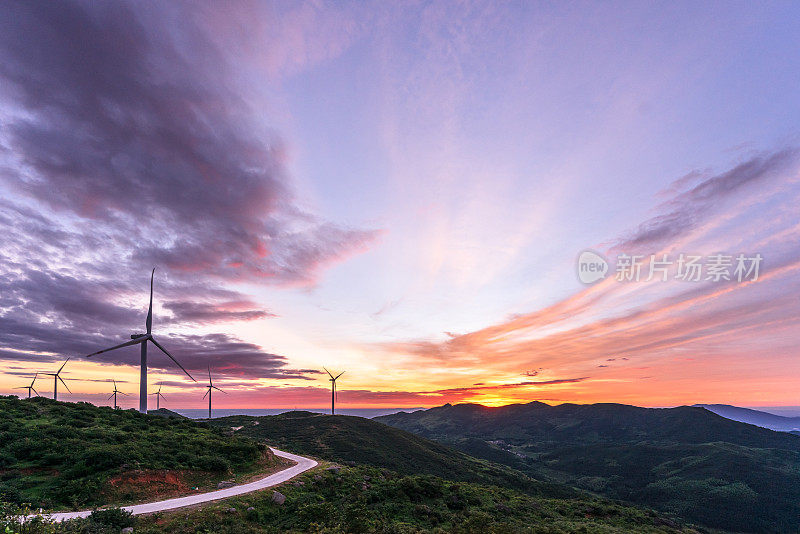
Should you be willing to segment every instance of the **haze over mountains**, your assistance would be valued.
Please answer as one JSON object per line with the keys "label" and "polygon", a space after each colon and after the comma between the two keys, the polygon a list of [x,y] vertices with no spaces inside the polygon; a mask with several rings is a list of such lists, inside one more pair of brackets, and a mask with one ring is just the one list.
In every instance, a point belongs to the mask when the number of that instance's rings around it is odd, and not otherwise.
{"label": "haze over mountains", "polygon": [[613,497],[654,507],[712,527],[741,532],[798,532],[800,524],[800,437],[727,419],[701,407],[685,407],[654,409],[615,404],[551,406],[538,402],[492,408],[471,404],[449,405],[422,411],[384,416],[376,420],[458,448],[473,455],[503,463],[538,479],[565,483]]}
{"label": "haze over mountains", "polygon": [[800,417],[790,417],[777,415],[763,411],[722,404],[697,404],[693,406],[704,408],[716,414],[729,419],[762,427],[778,431],[791,432],[795,432],[800,431]]}

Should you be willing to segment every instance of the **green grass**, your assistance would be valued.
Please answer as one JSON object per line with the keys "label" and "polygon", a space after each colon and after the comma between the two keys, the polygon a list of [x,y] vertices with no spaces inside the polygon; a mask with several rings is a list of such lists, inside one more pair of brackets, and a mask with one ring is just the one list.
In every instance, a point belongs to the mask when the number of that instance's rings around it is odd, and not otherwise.
{"label": "green grass", "polygon": [[511,532],[568,533],[680,532],[680,527],[654,513],[594,499],[555,499],[535,497],[509,489],[447,480],[429,475],[404,475],[372,467],[343,468],[339,473],[308,474],[298,479],[302,484],[290,483],[278,488],[288,498],[282,506],[271,503],[271,491],[227,501],[221,505],[186,514],[176,513],[165,517],[143,519],[137,523],[136,532],[146,534],[166,531],[175,534],[202,532],[228,533],[251,532],[408,533]]}
{"label": "green grass", "polygon": [[[569,533],[689,533],[694,531],[656,513],[592,498],[558,499],[531,496],[514,490],[462,482],[455,482],[428,475],[403,475],[383,469],[360,466],[333,472],[322,470],[305,474],[277,489],[287,497],[285,503],[280,506],[272,502],[272,490],[263,491],[218,503],[199,509],[134,518],[131,522],[121,514],[112,512],[89,519],[54,526],[42,525],[29,527],[25,534],[63,533],[117,534],[122,526],[132,525],[136,534],[168,533],[173,534],[213,533],[218,534],[299,532],[344,533],[533,533],[546,534]],[[0,527],[7,525],[16,533],[14,520],[6,520]]]}
{"label": "green grass", "polygon": [[119,410],[82,403],[65,403],[43,398],[21,399],[14,397],[0,397],[0,500],[12,503],[26,503],[47,509],[70,508],[105,504],[110,495],[125,499],[125,488],[109,488],[108,481],[113,476],[134,474],[146,476],[157,469],[162,476],[165,471],[177,473],[191,483],[208,482],[228,476],[232,473],[250,471],[271,461],[271,454],[264,445],[244,437],[226,435],[221,429],[186,419],[168,418],[142,414],[131,410]]}

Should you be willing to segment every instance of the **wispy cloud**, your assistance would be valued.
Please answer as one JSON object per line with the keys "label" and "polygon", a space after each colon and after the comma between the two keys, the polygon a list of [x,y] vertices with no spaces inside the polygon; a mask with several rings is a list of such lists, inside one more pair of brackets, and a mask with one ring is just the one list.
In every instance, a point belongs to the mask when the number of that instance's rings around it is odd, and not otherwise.
{"label": "wispy cloud", "polygon": [[[421,340],[378,344],[372,348],[406,356],[404,366],[445,365],[454,371],[440,379],[455,381],[462,369],[477,368],[497,376],[513,376],[532,368],[543,370],[533,374],[545,380],[555,374],[574,373],[593,377],[572,393],[573,398],[609,400],[627,398],[640,402],[677,402],[701,391],[716,391],[715,387],[697,385],[714,377],[720,384],[737,385],[739,395],[751,395],[755,385],[740,387],[760,365],[755,357],[783,361],[788,349],[787,338],[800,332],[800,305],[793,296],[800,287],[800,229],[793,218],[778,215],[789,198],[800,201],[797,151],[784,150],[747,160],[722,173],[707,176],[697,184],[660,205],[658,214],[615,243],[611,251],[639,252],[669,251],[678,254],[677,246],[708,253],[719,251],[761,253],[766,264],[757,282],[659,282],[619,283],[611,277],[552,305],[473,332],[438,341]],[[654,391],[654,384],[640,385],[644,368],[660,369],[655,378],[663,389]],[[780,380],[781,372],[763,380]]]}

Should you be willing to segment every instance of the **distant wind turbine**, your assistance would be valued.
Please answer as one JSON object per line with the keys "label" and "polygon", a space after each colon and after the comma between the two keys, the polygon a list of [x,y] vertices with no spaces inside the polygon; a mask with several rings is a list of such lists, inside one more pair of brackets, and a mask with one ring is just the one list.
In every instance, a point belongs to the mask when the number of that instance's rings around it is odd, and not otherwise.
{"label": "distant wind turbine", "polygon": [[210,371],[210,364],[208,370],[209,383],[206,387],[207,391],[203,398],[205,399],[206,396],[208,396],[209,407],[208,408],[208,418],[211,419],[212,414],[211,393],[213,388],[225,394],[228,394],[217,387],[213,385]]}
{"label": "distant wind turbine", "polygon": [[186,370],[163,346],[158,343],[152,335],[152,315],[153,293],[153,280],[155,269],[154,267],[151,275],[150,302],[146,322],[146,334],[134,334],[130,336],[132,340],[107,349],[101,350],[88,355],[87,357],[93,356],[128,346],[137,344],[141,344],[140,379],[139,410],[142,413],[147,413],[147,342],[150,341],[184,371],[185,374],[194,381],[197,382]]}
{"label": "distant wind turbine", "polygon": [[114,386],[114,390],[110,397],[109,395],[109,401],[113,396],[114,402],[114,408],[116,411],[117,407],[117,395],[118,393],[125,396],[128,396],[128,394],[122,392],[117,389],[117,386],[115,380],[113,380]]}
{"label": "distant wind turbine", "polygon": [[323,367],[330,377],[330,382],[332,383],[331,402],[331,415],[335,415],[335,403],[336,385],[336,381],[341,375],[345,373],[345,371],[341,372],[335,377],[325,368]]}
{"label": "distant wind turbine", "polygon": [[151,395],[155,395],[157,400],[157,409],[160,409],[160,399],[165,397],[161,394],[161,392],[162,384],[159,384],[159,389],[155,392],[149,394]]}
{"label": "distant wind turbine", "polygon": [[33,391],[39,397],[39,393],[35,390],[33,386],[37,377],[38,377],[38,372],[37,372],[29,386],[23,386],[12,388],[15,389],[27,389],[28,391],[28,398],[32,397],[31,396],[31,391]]}
{"label": "distant wind turbine", "polygon": [[61,377],[60,374],[64,367],[71,358],[68,358],[61,367],[56,373],[44,373],[45,375],[54,377],[54,386],[53,399],[57,401],[57,392],[58,382],[61,381],[65,388],[71,393],[71,391],[67,385]]}

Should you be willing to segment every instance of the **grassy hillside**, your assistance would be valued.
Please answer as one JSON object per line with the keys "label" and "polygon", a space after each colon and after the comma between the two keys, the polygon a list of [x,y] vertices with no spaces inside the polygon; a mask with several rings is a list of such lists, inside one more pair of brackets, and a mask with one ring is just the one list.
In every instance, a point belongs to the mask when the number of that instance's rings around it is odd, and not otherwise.
{"label": "grassy hillside", "polygon": [[244,437],[225,436],[222,430],[189,420],[146,415],[130,410],[119,410],[82,403],[65,403],[43,398],[19,399],[15,397],[0,397],[0,500],[13,503],[31,503],[34,507],[53,508],[74,507],[133,500],[143,496],[151,497],[174,490],[183,490],[229,476],[231,472],[246,472],[275,461],[271,454],[263,445]]}
{"label": "grassy hillside", "polygon": [[536,481],[503,465],[481,460],[441,444],[366,418],[338,415],[332,416],[299,411],[274,416],[236,416],[214,419],[211,424],[234,428],[241,427],[235,434],[265,440],[275,447],[296,453],[344,463],[354,463],[386,468],[402,474],[429,474],[452,480],[476,482],[520,489],[528,492],[565,497],[577,494],[566,486]]}
{"label": "grassy hillside", "polygon": [[[573,499],[556,499],[532,496],[509,489],[446,480],[428,475],[402,475],[383,469],[360,466],[334,472],[323,470],[306,474],[277,488],[287,498],[281,506],[272,501],[273,491],[259,492],[192,510],[134,518],[112,511],[98,514],[93,518],[55,526],[51,531],[45,526],[25,528],[27,534],[64,533],[119,534],[120,527],[133,526],[136,534],[192,534],[201,532],[223,534],[292,532],[356,533],[538,533],[607,533],[690,533],[694,531],[656,513],[588,497]],[[7,526],[17,533],[18,524],[11,518],[4,521],[0,512],[0,531]]]}
{"label": "grassy hillside", "polygon": [[135,531],[144,534],[168,531],[172,534],[188,534],[200,531],[220,533],[317,532],[342,533],[460,533],[522,532],[551,533],[585,532],[598,533],[659,532],[692,532],[654,513],[594,499],[555,499],[535,497],[507,489],[446,480],[428,475],[403,475],[363,466],[343,469],[338,473],[309,474],[299,480],[303,485],[288,484],[278,489],[287,497],[282,507],[271,502],[271,492],[256,494],[227,502],[216,508],[208,508],[188,515],[176,514],[163,519],[149,519],[138,522]]}
{"label": "grassy hillside", "polygon": [[702,408],[647,409],[615,404],[547,406],[543,402],[494,408],[466,404],[380,417],[379,421],[455,446],[471,454],[501,462],[539,478],[571,484],[616,498],[656,507],[710,526],[738,531],[769,532],[800,532],[800,438],[792,434],[777,432],[725,419]]}

